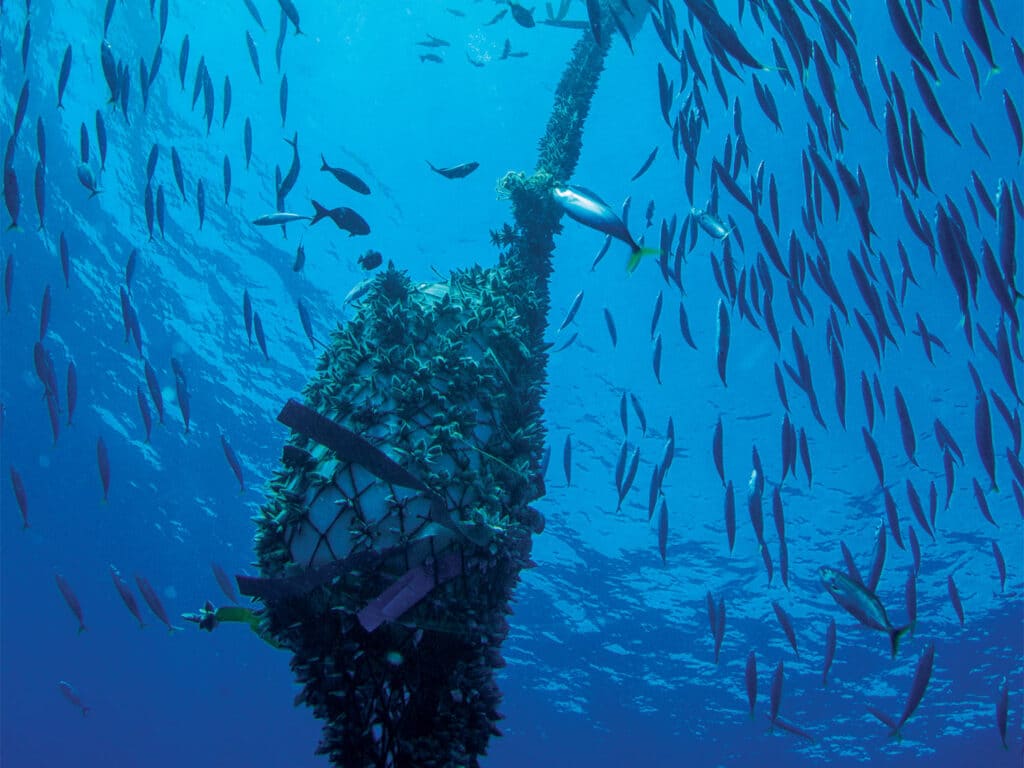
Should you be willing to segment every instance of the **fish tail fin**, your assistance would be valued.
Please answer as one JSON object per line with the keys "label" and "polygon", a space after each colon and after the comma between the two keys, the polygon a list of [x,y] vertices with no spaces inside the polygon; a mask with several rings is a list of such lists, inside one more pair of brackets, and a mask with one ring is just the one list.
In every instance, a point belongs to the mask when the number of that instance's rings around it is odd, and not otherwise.
{"label": "fish tail fin", "polygon": [[[425,161],[428,166],[431,170],[435,172],[439,172],[437,168],[429,161]],[[422,61],[423,57],[421,57]]]}
{"label": "fish tail fin", "polygon": [[900,628],[891,628],[889,631],[892,658],[896,657],[900,640],[903,636],[912,630],[912,625],[908,624]]}
{"label": "fish tail fin", "polygon": [[635,271],[643,257],[649,255],[659,255],[662,253],[660,249],[656,248],[636,248],[631,253],[628,261],[627,262],[627,272],[631,273]]}
{"label": "fish tail fin", "polygon": [[314,208],[314,216],[312,217],[310,226],[317,223],[328,215],[327,209],[317,201],[315,199],[310,201]]}
{"label": "fish tail fin", "polygon": [[320,168],[321,171],[327,171],[329,167],[324,155],[322,154],[321,153],[321,158],[322,164]]}
{"label": "fish tail fin", "polygon": [[78,634],[80,634],[88,630],[88,627],[82,623],[78,629]]}
{"label": "fish tail fin", "polygon": [[294,138],[290,140],[284,137],[284,141],[288,144],[294,149],[297,149],[297,139],[298,141],[297,131],[295,131]]}

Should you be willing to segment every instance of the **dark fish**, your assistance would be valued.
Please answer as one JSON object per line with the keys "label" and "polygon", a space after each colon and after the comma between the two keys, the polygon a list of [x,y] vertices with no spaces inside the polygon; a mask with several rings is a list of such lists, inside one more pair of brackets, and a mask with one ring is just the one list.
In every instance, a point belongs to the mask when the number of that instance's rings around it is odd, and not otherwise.
{"label": "dark fish", "polygon": [[91,708],[83,703],[80,697],[71,684],[62,680],[58,684],[58,688],[66,699],[74,706],[80,709],[83,717],[87,715]]}
{"label": "dark fish", "polygon": [[253,0],[244,0],[246,6],[251,15],[261,30],[265,31],[265,27],[258,9]]}
{"label": "dark fish", "polygon": [[286,74],[282,76],[279,92],[279,105],[282,122],[282,127],[284,127],[286,121],[288,97],[288,83],[287,76]]}
{"label": "dark fish", "polygon": [[40,160],[36,166],[34,182],[34,189],[37,213],[39,220],[39,230],[45,229],[45,169],[43,164]]}
{"label": "dark fish", "polygon": [[325,218],[330,218],[339,229],[348,231],[350,236],[368,235],[370,231],[368,223],[357,212],[347,207],[328,209],[313,199],[314,213],[310,220],[310,227]]}
{"label": "dark fish", "polygon": [[915,457],[916,447],[916,438],[911,421],[907,406],[899,387],[894,387],[894,396],[897,415],[899,420],[902,440],[905,452],[909,460],[913,465],[917,466],[917,462]]}
{"label": "dark fish", "polygon": [[717,309],[716,357],[718,373],[723,384],[727,387],[726,376],[726,366],[730,344],[731,324],[728,309],[724,301],[719,298]]}
{"label": "dark fish", "polygon": [[313,333],[311,319],[306,306],[300,298],[297,302],[297,307],[300,319],[300,323],[307,338],[310,342],[311,346],[315,348],[316,341]]}
{"label": "dark fish", "polygon": [[[602,43],[601,26],[601,4],[599,0],[586,0],[586,6],[590,28],[597,46],[600,48]],[[515,14],[515,9],[513,6],[513,14]],[[533,26],[531,24],[523,26]]]}
{"label": "dark fish", "polygon": [[371,249],[360,255],[356,262],[365,270],[369,271],[375,269],[381,265],[383,261],[382,254],[378,251]]}
{"label": "dark fish", "polygon": [[659,148],[656,146],[642,165],[635,174],[631,177],[631,181],[634,181],[641,177],[652,165],[657,155]]}
{"label": "dark fish", "polygon": [[[427,161],[427,163],[431,170],[449,179],[463,178],[469,175],[479,167],[479,163],[474,161],[461,164],[445,168],[437,168]],[[343,183],[348,184],[348,182],[338,178]],[[357,192],[359,190],[353,187]]]}
{"label": "dark fish", "polygon": [[148,401],[143,390],[141,385],[137,385],[137,401],[145,432],[145,443],[149,443],[151,435],[152,421]]}
{"label": "dark fish", "polygon": [[107,40],[103,40],[101,44],[101,66],[103,73],[110,95],[108,103],[117,105],[118,101],[120,80],[118,73],[117,63],[110,44]]}
{"label": "dark fish", "polygon": [[998,526],[991,514],[984,492],[976,478],[972,478],[972,483],[975,499],[980,511],[987,521],[993,525]]}
{"label": "dark fish", "polygon": [[240,493],[245,490],[244,480],[241,465],[234,450],[223,434],[220,437],[222,448],[227,461],[240,485]]}
{"label": "dark fish", "polygon": [[157,618],[168,627],[169,632],[174,632],[176,628],[170,622],[168,615],[155,591],[147,580],[142,576],[136,575],[135,580],[141,594],[150,609]]}
{"label": "dark fish", "polygon": [[723,486],[725,485],[723,458],[723,423],[719,415],[713,434],[712,450],[713,458],[716,469],[720,476]]}
{"label": "dark fish", "polygon": [[1004,682],[999,692],[998,698],[996,701],[996,722],[1001,741],[1002,746],[1004,750],[1008,749],[1007,738],[1008,704],[1008,684]]}
{"label": "dark fish", "polygon": [[223,173],[224,195],[224,203],[227,204],[229,195],[231,188],[231,183],[232,179],[231,172],[230,160],[228,155],[225,155],[223,161]]}
{"label": "dark fish", "polygon": [[690,330],[688,318],[684,303],[680,300],[679,320],[680,328],[684,341],[695,350],[698,348],[694,341]]}
{"label": "dark fish", "polygon": [[10,469],[10,477],[17,504],[23,520],[23,529],[29,528],[29,515],[27,497],[21,476],[12,466]]}
{"label": "dark fish", "polygon": [[55,577],[57,585],[68,606],[78,621],[79,625],[78,632],[80,633],[88,629],[84,623],[83,612],[79,600],[69,584],[61,574],[56,574]]}
{"label": "dark fish", "polygon": [[827,685],[828,679],[828,675],[834,659],[836,647],[836,626],[834,618],[832,618],[827,629],[826,634],[824,662],[822,676],[822,686]]}
{"label": "dark fish", "polygon": [[177,185],[182,196],[183,202],[186,202],[186,198],[184,178],[182,165],[180,157],[175,147],[172,147],[171,153],[172,167],[174,177]]}
{"label": "dark fish", "polygon": [[226,122],[230,112],[232,101],[232,90],[229,77],[225,75],[223,88],[222,111],[222,128],[226,126]]}
{"label": "dark fish", "polygon": [[653,369],[655,377],[658,383],[661,385],[660,370],[663,346],[661,334],[658,334],[655,340],[655,343],[653,355]]}
{"label": "dark fish", "polygon": [[934,660],[934,644],[930,643],[925,650],[918,662],[910,693],[903,712],[895,728],[895,732],[898,737],[901,728],[913,714],[922,699],[930,679]]}
{"label": "dark fish", "polygon": [[912,64],[915,83],[924,104],[930,115],[941,130],[953,139],[954,143],[960,146],[960,142],[953,131],[946,118],[930,85],[921,69],[915,60]]}
{"label": "dark fish", "polygon": [[203,181],[200,177],[197,181],[196,197],[197,209],[199,224],[199,230],[202,230],[205,218],[205,190]]}
{"label": "dark fish", "polygon": [[148,361],[144,361],[144,369],[147,386],[157,412],[159,423],[163,424],[164,413],[162,392],[157,377],[156,372]]}
{"label": "dark fish", "polygon": [[6,207],[11,218],[11,222],[7,228],[9,230],[13,230],[18,228],[18,219],[20,212],[20,207],[21,201],[17,177],[13,166],[5,165],[4,170],[4,195]]}
{"label": "dark fish", "polygon": [[66,385],[67,413],[67,426],[71,426],[74,412],[77,403],[78,389],[77,370],[74,361],[69,361],[67,372]]}
{"label": "dark fish", "polygon": [[563,447],[563,468],[567,486],[571,486],[572,454],[571,435],[567,435]]}
{"label": "dark fish", "polygon": [[296,35],[302,35],[303,33],[300,28],[300,20],[299,13],[297,8],[292,0],[277,0],[280,6],[284,15],[294,26]]}
{"label": "dark fish", "polygon": [[611,339],[613,348],[617,345],[617,333],[614,320],[610,312],[607,308],[604,308],[603,312],[609,335]]}
{"label": "dark fish", "polygon": [[979,392],[976,402],[975,415],[975,433],[976,445],[983,465],[991,481],[991,486],[994,490],[998,490],[996,479],[994,450],[990,411],[987,397],[984,392]]}
{"label": "dark fish", "polygon": [[97,440],[97,458],[99,473],[103,490],[103,502],[107,502],[110,482],[110,466],[107,448],[102,437]]}
{"label": "dark fish", "polygon": [[63,109],[62,101],[70,75],[72,60],[72,46],[68,45],[65,51],[60,68],[57,87],[57,95],[58,99],[57,104],[58,108]]}
{"label": "dark fish", "polygon": [[927,70],[934,81],[938,79],[935,69],[926,52],[917,32],[905,13],[903,5],[899,0],[886,0],[886,5],[894,31],[908,53]]}
{"label": "dark fish", "polygon": [[658,544],[659,552],[663,562],[666,563],[668,523],[667,501],[663,498],[659,511],[658,524]]}
{"label": "dark fish", "polygon": [[252,131],[252,127],[250,119],[247,117],[244,124],[243,141],[246,164],[246,169],[248,170],[251,161],[253,136]]}
{"label": "dark fish", "polygon": [[367,184],[354,174],[344,169],[330,166],[322,153],[321,158],[322,162],[321,171],[330,173],[336,179],[341,183],[360,194],[366,195],[370,194],[370,189]]}
{"label": "dark fish", "polygon": [[97,145],[101,163],[101,171],[105,170],[105,162],[107,155],[107,150],[108,146],[106,126],[101,112],[98,109],[95,114],[95,122]]}
{"label": "dark fish", "polygon": [[745,670],[745,682],[750,718],[753,719],[757,693],[757,680],[756,657],[754,650],[749,652]]}
{"label": "dark fish", "polygon": [[115,566],[111,564],[110,570],[113,583],[121,598],[126,607],[138,622],[140,629],[145,627],[139,608],[128,583],[123,579]]}
{"label": "dark fish", "polygon": [[787,639],[796,654],[797,659],[799,659],[799,653],[795,634],[790,617],[777,601],[772,601],[772,606]]}
{"label": "dark fish", "polygon": [[523,6],[510,0],[509,5],[513,18],[520,26],[527,28],[531,28],[535,26],[532,9],[528,10]]}
{"label": "dark fish", "polygon": [[732,481],[730,480],[726,485],[724,507],[725,524],[730,554],[734,548],[736,531],[735,506],[735,495]]}
{"label": "dark fish", "polygon": [[244,324],[250,348],[252,344],[253,311],[251,299],[246,288],[243,293],[243,314]]}
{"label": "dark fish", "polygon": [[782,661],[780,660],[773,675],[770,691],[770,712],[769,719],[773,727],[777,719],[781,701],[784,677],[784,666]]}
{"label": "dark fish", "polygon": [[963,0],[961,4],[963,21],[972,39],[985,58],[993,72],[998,72],[1000,68],[995,64],[987,29],[981,12],[979,0]]}
{"label": "dark fish", "polygon": [[268,355],[265,336],[261,319],[258,313],[253,313],[253,327],[258,346],[268,361],[270,356]]}

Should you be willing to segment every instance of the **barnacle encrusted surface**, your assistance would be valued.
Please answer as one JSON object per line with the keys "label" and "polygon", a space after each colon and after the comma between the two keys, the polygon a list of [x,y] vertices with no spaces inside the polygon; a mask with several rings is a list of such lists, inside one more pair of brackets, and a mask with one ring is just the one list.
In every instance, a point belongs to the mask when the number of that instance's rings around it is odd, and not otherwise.
{"label": "barnacle encrusted surface", "polygon": [[[446,283],[415,285],[392,266],[378,276],[355,318],[335,333],[303,395],[307,405],[366,438],[443,497],[454,520],[486,535],[471,540],[430,520],[430,504],[422,493],[391,485],[298,435],[290,443],[304,460],[284,464],[274,477],[258,526],[257,551],[263,576],[283,578],[344,559],[359,565],[299,598],[267,606],[267,630],[294,654],[292,666],[304,687],[300,696],[326,723],[321,748],[339,765],[473,766],[497,727],[499,691],[491,678],[507,628],[505,613],[520,571],[528,562],[531,530],[538,528],[538,514],[526,505],[543,491],[537,470],[544,439],[540,408],[544,363],[530,318],[543,317],[531,284],[506,258],[500,267],[454,273]],[[354,615],[410,567],[458,551],[463,575],[441,585],[397,622],[366,632]]]}

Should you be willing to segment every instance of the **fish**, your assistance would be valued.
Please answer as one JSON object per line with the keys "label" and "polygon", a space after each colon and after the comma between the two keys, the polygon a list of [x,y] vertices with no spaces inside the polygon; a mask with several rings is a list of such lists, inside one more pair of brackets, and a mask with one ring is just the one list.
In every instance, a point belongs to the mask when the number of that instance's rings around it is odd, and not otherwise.
{"label": "fish", "polygon": [[727,386],[726,375],[726,367],[730,344],[731,326],[728,309],[723,300],[719,299],[717,305],[717,325],[716,348],[716,356],[718,373],[723,385]]}
{"label": "fish", "polygon": [[83,717],[87,716],[92,709],[83,703],[80,697],[72,685],[64,680],[58,681],[58,688],[63,696],[74,706],[80,709]]}
{"label": "fish", "polygon": [[231,188],[232,176],[229,156],[225,155],[223,159],[223,166],[222,170],[224,190],[224,202],[226,206],[228,202],[228,198]]}
{"label": "fish", "polygon": [[110,467],[108,451],[105,442],[101,435],[97,442],[97,460],[99,473],[103,490],[103,495],[102,502],[107,503],[110,483]]}
{"label": "fish", "polygon": [[745,669],[745,682],[749,711],[749,715],[752,721],[754,716],[754,711],[757,695],[757,679],[756,656],[755,651],[751,650],[748,656]]}
{"label": "fish", "polygon": [[905,400],[898,386],[894,388],[894,395],[895,405],[900,426],[902,443],[908,459],[914,466],[918,466],[915,455],[916,451],[916,439],[909,413]]}
{"label": "fish", "polygon": [[254,0],[244,0],[246,7],[254,20],[263,32],[265,31],[265,27],[259,11],[254,2]]}
{"label": "fish", "polygon": [[252,67],[260,83],[262,83],[262,77],[259,60],[258,49],[255,41],[250,32],[246,30],[246,42],[249,56]]}
{"label": "fish", "polygon": [[1002,746],[1004,750],[1008,750],[1007,735],[1008,707],[1008,684],[1004,681],[1000,689],[996,703],[996,722]]}
{"label": "fish", "polygon": [[869,628],[884,632],[889,636],[892,658],[896,656],[900,639],[909,630],[909,626],[897,628],[892,625],[882,604],[876,595],[849,577],[826,566],[819,568],[819,575],[824,586],[840,606],[861,623]]}
{"label": "fish", "polygon": [[226,126],[226,122],[230,113],[232,102],[232,89],[229,76],[225,75],[223,87],[222,110],[222,128]]}
{"label": "fish", "polygon": [[246,117],[243,133],[243,144],[246,163],[246,168],[248,171],[251,161],[252,153],[253,137],[251,121],[249,117]]}
{"label": "fish", "polygon": [[264,355],[265,359],[269,360],[269,355],[267,349],[266,340],[262,322],[258,312],[254,312],[253,317],[253,328],[257,343],[261,351]]}
{"label": "fish", "polygon": [[286,73],[282,77],[279,89],[279,107],[282,123],[282,129],[286,123],[288,99],[288,81]]}
{"label": "fish", "polygon": [[163,420],[164,414],[162,392],[158,381],[156,372],[147,359],[144,363],[144,373],[149,393],[152,399],[158,415],[158,422],[163,425]]}
{"label": "fish", "polygon": [[525,28],[532,28],[536,25],[533,16],[533,9],[528,10],[523,6],[509,0],[509,10],[511,11],[513,19],[521,26]]}
{"label": "fish", "polygon": [[370,233],[370,228],[365,219],[352,209],[344,206],[332,209],[328,209],[315,200],[311,200],[314,210],[314,214],[310,219],[310,226],[312,226],[325,218],[331,219],[339,229],[349,232],[350,237],[355,236],[366,235]]}
{"label": "fish", "polygon": [[17,176],[13,167],[5,164],[4,171],[4,195],[6,207],[11,218],[11,222],[7,228],[8,231],[18,229],[18,222],[21,201]]}
{"label": "fish", "polygon": [[10,471],[10,476],[13,490],[15,497],[23,522],[23,530],[29,528],[29,510],[27,496],[21,476],[15,468],[11,466]]}
{"label": "fish", "polygon": [[300,298],[297,302],[297,307],[300,319],[300,323],[307,338],[310,342],[312,347],[315,349],[316,341],[313,333],[311,319],[307,307]]}
{"label": "fish", "polygon": [[228,441],[225,435],[221,434],[220,439],[223,451],[226,459],[240,486],[240,493],[245,492],[245,485],[241,465],[234,450]]}
{"label": "fish", "polygon": [[60,110],[64,108],[63,99],[69,79],[72,65],[72,45],[69,44],[65,50],[62,60],[59,72],[57,88],[57,106]]}
{"label": "fish", "polygon": [[780,660],[773,675],[770,691],[770,721],[773,726],[777,719],[780,706],[784,679],[784,662]]}
{"label": "fish", "polygon": [[253,311],[251,298],[246,288],[243,292],[243,319],[249,346],[251,347],[252,343],[252,329]]}
{"label": "fish", "polygon": [[689,346],[695,350],[698,349],[693,338],[690,328],[688,317],[684,303],[680,300],[679,319],[680,330],[684,340]]}
{"label": "fish", "polygon": [[563,468],[567,486],[571,488],[572,460],[572,452],[571,435],[567,435],[563,447]]}
{"label": "fish", "polygon": [[297,8],[292,0],[277,0],[280,6],[284,15],[293,25],[295,29],[295,35],[298,36],[304,34],[300,28],[300,16]]}
{"label": "fish", "polygon": [[726,483],[724,473],[723,450],[723,421],[719,415],[713,434],[712,451],[713,460],[717,471],[724,487]]}
{"label": "fish", "polygon": [[197,180],[196,198],[197,210],[199,222],[199,230],[202,230],[205,219],[205,188],[203,180],[201,178]]}
{"label": "fish", "polygon": [[66,384],[67,418],[67,426],[72,426],[72,419],[77,402],[78,390],[77,370],[74,361],[69,361],[67,372]]}
{"label": "fish", "polygon": [[427,164],[431,170],[449,179],[465,178],[479,167],[479,163],[475,161],[468,162],[445,168],[439,168],[427,161]]}
{"label": "fish", "polygon": [[381,265],[383,261],[382,254],[378,251],[370,249],[358,257],[357,262],[364,270],[369,271],[375,269]]}
{"label": "fish", "polygon": [[934,659],[934,644],[930,643],[922,654],[917,665],[909,696],[901,716],[894,729],[895,735],[899,736],[901,728],[910,718],[920,703],[931,677]]}
{"label": "fish", "polygon": [[117,568],[111,563],[110,570],[113,583],[121,598],[126,607],[138,622],[141,630],[145,625],[136,601],[127,582],[121,576]]}
{"label": "fish", "polygon": [[70,585],[62,575],[58,573],[55,578],[58,588],[65,600],[69,608],[79,622],[78,633],[88,630],[84,622],[83,612],[79,601]]}
{"label": "fish", "polygon": [[570,306],[565,318],[555,333],[559,333],[567,327],[574,319],[582,303],[584,292],[581,290],[576,296]]}
{"label": "fish", "polygon": [[157,594],[146,578],[136,574],[135,579],[136,583],[147,605],[156,617],[167,626],[170,634],[179,629],[171,624],[168,615]]}
{"label": "fish", "polygon": [[311,217],[289,212],[278,211],[273,213],[260,216],[251,222],[256,226],[271,226],[288,224],[296,221],[311,220]]}
{"label": "fish", "polygon": [[965,617],[962,602],[952,574],[947,576],[947,586],[950,602],[957,616],[961,627],[964,627]]}
{"label": "fish", "polygon": [[337,180],[354,191],[360,194],[369,195],[371,191],[368,185],[361,179],[353,173],[344,169],[329,165],[322,153],[321,156],[322,164],[320,170],[331,174]]}
{"label": "fish", "polygon": [[668,518],[667,501],[662,497],[658,518],[658,547],[662,562],[666,564],[667,548]]}
{"label": "fish", "polygon": [[613,316],[607,308],[603,308],[603,312],[606,325],[613,348],[617,346],[617,331]]}
{"label": "fish", "polygon": [[836,649],[836,626],[835,619],[831,617],[826,633],[825,651],[822,678],[822,685],[826,687],[828,680],[828,674],[831,668],[834,658]]}
{"label": "fish", "polygon": [[772,601],[772,607],[787,639],[798,659],[800,658],[795,634],[790,617],[777,601]]}
{"label": "fish", "polygon": [[143,390],[141,385],[137,385],[137,402],[143,422],[145,433],[145,442],[149,443],[151,435],[152,421],[148,401]]}
{"label": "fish", "polygon": [[596,194],[582,187],[576,186],[553,187],[552,193],[555,200],[564,211],[573,219],[582,224],[626,243],[631,249],[630,257],[627,263],[627,271],[633,272],[638,265],[642,256],[661,252],[656,249],[646,249],[637,244],[617,214]]}

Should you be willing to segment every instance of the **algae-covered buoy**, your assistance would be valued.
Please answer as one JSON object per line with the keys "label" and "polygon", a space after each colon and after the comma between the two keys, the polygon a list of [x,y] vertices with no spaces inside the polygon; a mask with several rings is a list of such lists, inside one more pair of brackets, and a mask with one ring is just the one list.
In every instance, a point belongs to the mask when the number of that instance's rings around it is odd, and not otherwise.
{"label": "algae-covered buoy", "polygon": [[257,602],[251,611],[206,608],[192,619],[208,630],[221,621],[247,622],[260,636],[292,653],[292,667],[302,689],[296,700],[309,705],[325,725],[319,750],[340,766],[475,766],[498,728],[500,694],[492,673],[504,663],[499,649],[508,631],[509,603],[522,570],[530,566],[531,536],[543,530],[543,518],[530,504],[545,493],[540,468],[545,436],[541,409],[547,357],[543,337],[548,314],[550,262],[561,212],[550,191],[570,179],[580,153],[582,127],[611,41],[599,44],[588,30],[577,44],[558,89],[534,175],[508,173],[499,185],[512,204],[515,221],[493,239],[502,247],[496,266],[455,272],[446,281],[418,285],[391,264],[372,279],[354,319],[335,331],[301,397],[284,404],[278,419],[292,430],[257,522],[255,546],[260,576],[238,578],[240,591]]}

